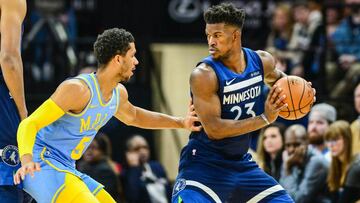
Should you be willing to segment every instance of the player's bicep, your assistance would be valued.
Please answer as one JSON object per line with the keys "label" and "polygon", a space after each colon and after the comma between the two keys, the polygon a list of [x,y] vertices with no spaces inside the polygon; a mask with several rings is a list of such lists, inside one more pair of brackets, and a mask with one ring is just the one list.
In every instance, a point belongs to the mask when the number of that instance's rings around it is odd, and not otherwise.
{"label": "player's bicep", "polygon": [[202,96],[203,94],[204,93],[199,94],[193,93],[193,101],[196,113],[199,117],[200,121],[205,129],[215,120],[213,119],[219,119],[221,115],[221,112],[219,106],[220,106],[220,102],[218,96],[215,94],[206,96]]}
{"label": "player's bicep", "polygon": [[26,6],[25,8],[24,5],[15,3],[19,1],[9,1],[3,4],[2,6],[1,13],[0,30],[1,28],[1,52],[4,53],[10,53],[8,54],[16,53],[20,53],[21,32],[22,28],[22,22],[24,18],[26,10]]}
{"label": "player's bicep", "polygon": [[190,83],[191,89],[193,96],[193,101],[196,112],[205,130],[210,126],[212,126],[213,122],[221,117],[221,111],[220,106],[221,106],[219,98],[217,94],[218,85],[217,78],[214,72],[210,69],[202,69],[197,68],[192,72],[190,79]]}

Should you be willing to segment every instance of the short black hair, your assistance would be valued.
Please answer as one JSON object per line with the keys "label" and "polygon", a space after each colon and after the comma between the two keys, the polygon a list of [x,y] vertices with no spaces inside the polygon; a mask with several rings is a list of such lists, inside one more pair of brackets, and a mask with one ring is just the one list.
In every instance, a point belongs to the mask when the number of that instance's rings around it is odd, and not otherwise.
{"label": "short black hair", "polygon": [[119,54],[123,56],[125,55],[130,48],[130,43],[134,42],[135,40],[131,33],[123,29],[115,28],[111,28],[113,29],[108,29],[103,32],[102,34],[98,35],[97,39],[94,44],[93,49],[94,47],[94,53],[97,59],[99,66],[101,66],[107,64],[115,55]]}
{"label": "short black hair", "polygon": [[145,141],[148,145],[148,142],[145,138],[145,137],[139,134],[134,134],[129,137],[128,138],[126,141],[125,146],[126,144],[126,149],[127,151],[131,150],[132,146],[133,148],[132,143],[133,145],[132,141],[135,139],[133,138],[139,137],[145,140]]}
{"label": "short black hair", "polygon": [[242,29],[244,23],[245,17],[245,10],[236,8],[233,4],[229,3],[221,3],[221,4],[210,7],[204,14],[204,19],[207,24],[225,23],[226,24],[236,26]]}

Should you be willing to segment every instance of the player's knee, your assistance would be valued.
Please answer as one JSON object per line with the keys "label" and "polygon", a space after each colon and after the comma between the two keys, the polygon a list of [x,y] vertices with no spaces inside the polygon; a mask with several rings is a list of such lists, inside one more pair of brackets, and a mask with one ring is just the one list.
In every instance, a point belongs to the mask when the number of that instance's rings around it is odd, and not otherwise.
{"label": "player's knee", "polygon": [[116,203],[116,202],[111,196],[105,189],[101,189],[96,195],[97,196],[95,196],[97,200],[101,203]]}

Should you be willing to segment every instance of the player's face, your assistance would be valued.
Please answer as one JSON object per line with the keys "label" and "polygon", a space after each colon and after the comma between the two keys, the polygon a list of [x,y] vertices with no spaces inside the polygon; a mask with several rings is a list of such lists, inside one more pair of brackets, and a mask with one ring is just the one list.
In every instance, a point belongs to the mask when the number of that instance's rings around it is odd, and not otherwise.
{"label": "player's face", "polygon": [[207,38],[209,48],[209,52],[211,56],[215,59],[220,60],[229,57],[229,55],[234,43],[234,35],[237,30],[238,32],[238,29],[237,29],[232,26],[226,25],[223,23],[219,23],[217,24],[206,24],[206,30],[205,30]]}
{"label": "player's face", "polygon": [[128,81],[134,73],[136,66],[139,63],[136,57],[135,56],[136,51],[134,43],[130,43],[130,48],[125,55],[126,56],[120,56],[122,57],[122,61],[121,66],[122,66],[121,71],[121,75],[122,81]]}
{"label": "player's face", "polygon": [[314,112],[312,112],[310,118],[309,117],[308,130],[307,128],[309,138],[309,142],[312,144],[321,144],[323,143],[324,135],[329,126],[328,121],[322,117],[321,113],[316,111]]}
{"label": "player's face", "polygon": [[339,136],[337,139],[331,140],[326,141],[326,144],[329,149],[330,149],[332,157],[336,157],[340,155],[344,152],[344,140],[342,136]]}
{"label": "player's face", "polygon": [[264,138],[263,143],[265,151],[270,154],[274,154],[278,153],[281,149],[283,145],[282,137],[280,133],[279,128],[275,127],[268,127],[264,132]]}
{"label": "player's face", "polygon": [[360,83],[355,90],[354,93],[354,103],[356,111],[360,114]]}

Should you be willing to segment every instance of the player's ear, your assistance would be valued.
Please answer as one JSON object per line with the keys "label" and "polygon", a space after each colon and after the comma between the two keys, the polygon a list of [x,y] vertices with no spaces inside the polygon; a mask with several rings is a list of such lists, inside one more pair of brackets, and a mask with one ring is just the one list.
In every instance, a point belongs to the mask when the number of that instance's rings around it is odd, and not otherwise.
{"label": "player's ear", "polygon": [[234,42],[235,40],[239,40],[241,38],[241,34],[240,30],[235,30],[233,33],[233,38]]}
{"label": "player's ear", "polygon": [[116,63],[118,63],[120,65],[124,64],[123,63],[123,57],[121,55],[117,54],[118,55],[115,55],[114,59]]}

